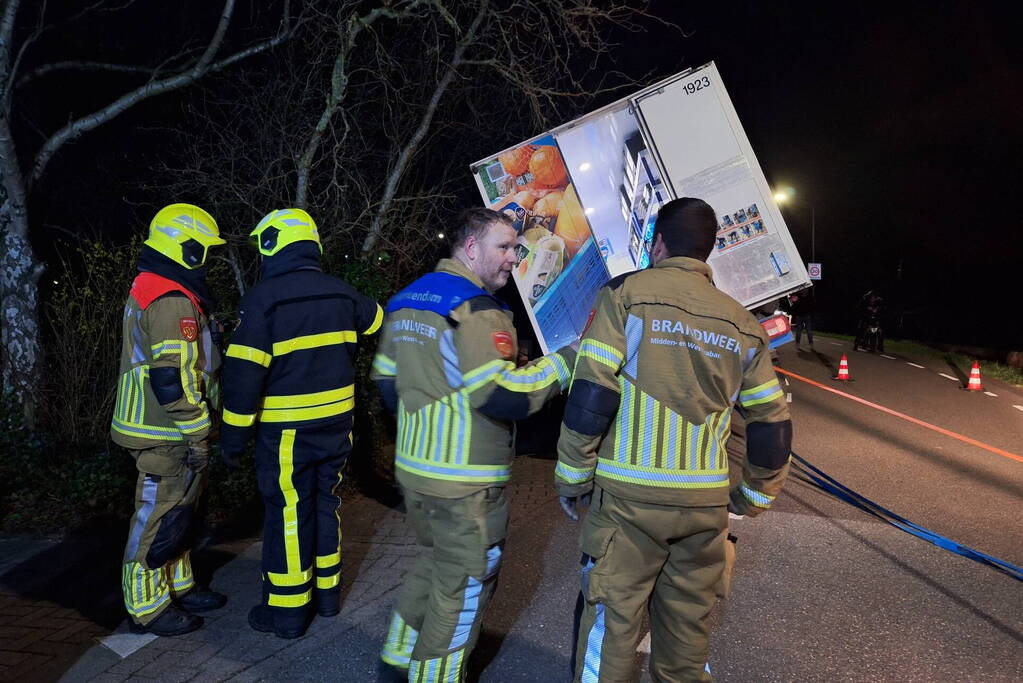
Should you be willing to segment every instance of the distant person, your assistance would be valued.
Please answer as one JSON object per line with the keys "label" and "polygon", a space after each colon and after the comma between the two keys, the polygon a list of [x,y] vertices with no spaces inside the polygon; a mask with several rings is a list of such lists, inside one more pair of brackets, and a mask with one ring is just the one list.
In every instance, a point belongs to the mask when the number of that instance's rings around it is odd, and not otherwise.
{"label": "distant person", "polygon": [[387,677],[399,674],[410,681],[464,681],[466,663],[480,633],[483,615],[496,586],[508,522],[508,505],[505,490],[514,453],[513,426],[567,388],[576,352],[567,347],[517,367],[517,336],[510,311],[493,293],[506,284],[516,261],[514,223],[504,214],[476,207],[462,213],[453,232],[451,256],[389,300],[383,336],[372,369],[387,408],[397,413],[396,476],[404,492],[407,518],[416,536],[420,553],[397,598],[381,655]]}
{"label": "distant person", "polygon": [[[854,349],[868,349],[875,350],[882,335],[880,323],[883,307],[883,299],[876,291],[868,290],[861,298],[859,306],[859,320],[857,326],[857,334],[854,344]],[[883,342],[880,342],[880,350],[883,351]]]}
{"label": "distant person", "polygon": [[352,446],[355,364],[359,340],[377,332],[383,320],[382,307],[344,282],[323,272],[320,261],[322,248],[316,224],[306,211],[292,208],[274,211],[262,218],[251,233],[261,256],[260,281],[245,294],[240,305],[241,320],[226,354],[224,378],[224,423],[221,436],[221,455],[229,466],[236,464],[255,426],[257,478],[265,509],[262,558],[262,593],[260,602],[249,611],[248,622],[253,629],[288,639],[303,636],[315,610],[323,618],[340,613],[341,574],[339,490],[343,469]]}
{"label": "distant person", "polygon": [[800,291],[789,296],[789,311],[792,316],[792,326],[795,336],[795,341],[797,348],[800,346],[802,333],[805,328],[810,348],[814,347],[813,332],[813,316],[815,312],[815,306],[814,291],[812,287]]}
{"label": "distant person", "polygon": [[138,469],[135,506],[124,555],[122,571],[124,601],[135,631],[173,637],[201,628],[204,618],[193,613],[217,609],[226,603],[226,596],[196,585],[189,556],[206,487],[209,439],[219,407],[212,403],[218,393],[220,357],[210,326],[212,303],[206,280],[206,264],[209,248],[226,244],[212,215],[192,204],[172,204],[160,210],[152,221],[138,260],[139,273],[133,282],[124,311],[119,379],[111,432],[112,440],[129,451]]}
{"label": "distant person", "polygon": [[[594,319],[582,339],[559,442],[555,481],[566,515],[577,520],[579,499],[592,493],[592,502],[581,532],[583,607],[575,653],[575,681],[630,681],[645,609],[649,608],[651,635],[650,674],[655,681],[708,681],[708,617],[725,574],[728,512],[753,516],[767,509],[780,491],[788,471],[792,429],[784,393],[771,365],[767,334],[751,313],[713,285],[711,268],[705,262],[714,245],[715,221],[713,209],[701,199],[681,198],[662,207],[656,220],[651,268],[616,277],[599,290]],[[747,444],[742,481],[730,489],[726,442],[734,405],[747,420]]]}

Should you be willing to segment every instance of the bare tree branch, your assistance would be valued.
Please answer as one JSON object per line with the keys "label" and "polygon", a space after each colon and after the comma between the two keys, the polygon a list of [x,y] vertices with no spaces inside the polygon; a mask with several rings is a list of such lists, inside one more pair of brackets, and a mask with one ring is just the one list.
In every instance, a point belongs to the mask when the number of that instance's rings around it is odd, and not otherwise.
{"label": "bare tree branch", "polygon": [[226,0],[216,32],[199,63],[189,71],[160,80],[150,82],[124,95],[97,111],[69,123],[52,135],[43,145],[36,156],[26,183],[26,189],[30,188],[32,183],[41,178],[54,154],[65,144],[114,118],[128,109],[149,98],[190,85],[200,78],[209,70],[223,68],[241,58],[271,49],[291,36],[287,21],[276,37],[259,43],[211,65],[210,61],[220,48],[234,5],[234,0]]}
{"label": "bare tree branch", "polygon": [[418,127],[403,148],[389,174],[382,198],[371,226],[362,246],[362,253],[367,253],[371,251],[379,238],[385,216],[394,198],[399,183],[413,155],[428,131],[435,115],[441,99],[454,79],[457,71],[469,46],[476,40],[478,30],[489,10],[489,0],[483,0],[475,17],[467,32],[457,44],[453,57],[424,110]]}
{"label": "bare tree branch", "polygon": [[69,60],[42,65],[28,72],[17,81],[16,86],[20,88],[37,79],[57,71],[106,71],[120,73],[150,74],[154,71],[152,67],[125,65],[82,60]]}

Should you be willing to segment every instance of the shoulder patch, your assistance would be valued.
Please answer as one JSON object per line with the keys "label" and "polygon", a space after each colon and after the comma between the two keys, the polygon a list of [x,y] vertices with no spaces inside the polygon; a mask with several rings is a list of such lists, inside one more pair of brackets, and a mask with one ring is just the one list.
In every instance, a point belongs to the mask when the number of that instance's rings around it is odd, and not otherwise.
{"label": "shoulder patch", "polygon": [[179,319],[179,324],[182,335],[186,341],[193,342],[198,338],[198,325],[196,319],[193,317],[184,317]]}
{"label": "shoulder patch", "polygon": [[509,333],[504,331],[492,332],[492,340],[497,351],[505,360],[511,360],[515,353],[515,348],[514,341]]}

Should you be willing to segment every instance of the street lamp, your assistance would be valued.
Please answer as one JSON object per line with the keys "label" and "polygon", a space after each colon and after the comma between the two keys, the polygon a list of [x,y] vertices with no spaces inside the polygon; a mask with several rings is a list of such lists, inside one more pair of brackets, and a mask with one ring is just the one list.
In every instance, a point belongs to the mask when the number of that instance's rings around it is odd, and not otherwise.
{"label": "street lamp", "polygon": [[[780,205],[787,203],[796,203],[795,195],[795,191],[792,187],[787,187],[782,190],[774,192],[774,200]],[[798,201],[811,209],[811,262],[816,262],[815,255],[815,207],[807,202],[803,201]]]}

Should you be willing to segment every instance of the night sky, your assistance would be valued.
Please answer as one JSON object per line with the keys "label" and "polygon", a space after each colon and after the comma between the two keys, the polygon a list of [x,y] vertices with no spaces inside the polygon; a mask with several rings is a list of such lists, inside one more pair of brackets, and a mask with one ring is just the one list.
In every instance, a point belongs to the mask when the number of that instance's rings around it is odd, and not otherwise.
{"label": "night sky", "polygon": [[850,325],[858,296],[871,287],[883,291],[889,303],[889,335],[913,337],[1023,349],[1020,273],[1023,262],[1023,220],[1015,210],[1021,187],[1020,124],[1023,118],[1020,59],[1008,3],[939,2],[849,3],[731,2],[663,3],[653,5],[671,11],[690,38],[663,41],[655,59],[684,58],[682,69],[714,60],[771,186],[792,186],[800,203],[782,210],[805,261],[810,258],[810,205],[816,212],[816,255],[825,275],[818,288],[818,322],[835,328]]}
{"label": "night sky", "polygon": [[[818,286],[818,324],[826,328],[852,330],[857,299],[869,288],[881,289],[888,302],[888,335],[1004,348],[1023,348],[1019,275],[1023,261],[1023,226],[1018,208],[1020,193],[1021,68],[1008,3],[942,2],[885,3],[687,2],[655,0],[651,11],[678,23],[688,36],[655,25],[645,34],[616,34],[618,66],[635,77],[654,69],[656,79],[714,60],[771,186],[795,188],[798,203],[782,210],[805,261],[810,260],[810,205],[816,212],[816,259],[823,263],[824,279]],[[154,99],[59,152],[42,189],[33,199],[33,222],[43,228],[35,236],[45,257],[49,242],[67,232],[124,234],[127,225],[110,225],[110,200],[129,210],[146,194],[138,188],[146,167],[168,151],[160,147],[166,128],[180,125],[180,100],[173,96]],[[46,131],[67,108],[42,106],[37,113]],[[478,201],[478,196],[466,160],[466,202]],[[493,147],[495,152],[520,141],[496,133]],[[595,107],[629,94],[624,91],[595,103]]]}

